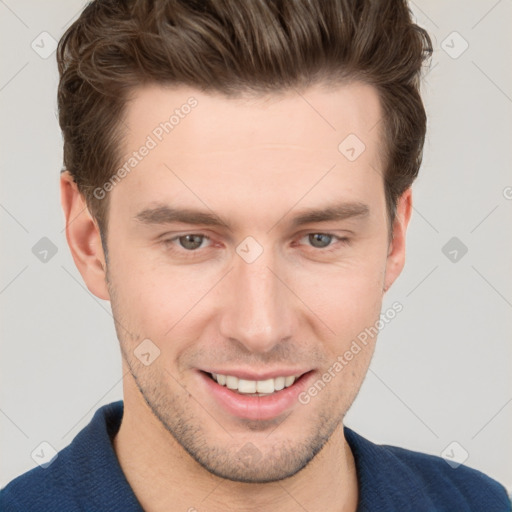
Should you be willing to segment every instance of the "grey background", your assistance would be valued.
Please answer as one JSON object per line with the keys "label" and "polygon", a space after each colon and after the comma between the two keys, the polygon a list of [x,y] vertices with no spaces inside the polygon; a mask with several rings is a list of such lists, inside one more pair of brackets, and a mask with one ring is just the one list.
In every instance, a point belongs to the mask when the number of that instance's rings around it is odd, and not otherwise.
{"label": "grey background", "polygon": [[[429,119],[429,130],[422,170],[414,188],[414,211],[408,235],[408,259],[403,274],[388,293],[382,311],[398,300],[404,309],[381,333],[371,368],[359,396],[346,419],[346,424],[375,442],[393,444],[433,454],[469,455],[465,464],[480,469],[512,489],[512,408],[511,345],[512,317],[511,156],[512,73],[510,65],[512,1],[418,1],[410,4],[418,22],[430,32],[436,47],[431,69],[425,79],[424,92]],[[0,83],[2,174],[0,213],[2,240],[0,279],[1,326],[0,395],[1,460],[0,486],[36,464],[30,454],[45,440],[58,450],[67,445],[101,405],[122,397],[120,357],[108,303],[93,297],[85,288],[67,249],[58,188],[62,143],[56,116],[57,73],[54,53],[45,59],[40,54],[51,50],[48,32],[56,41],[85,4],[81,1],[0,0],[1,68]],[[57,253],[48,252],[46,263],[39,258],[43,236],[55,245]],[[457,237],[456,246],[441,250],[452,237]],[[462,258],[461,243],[469,250]]]}

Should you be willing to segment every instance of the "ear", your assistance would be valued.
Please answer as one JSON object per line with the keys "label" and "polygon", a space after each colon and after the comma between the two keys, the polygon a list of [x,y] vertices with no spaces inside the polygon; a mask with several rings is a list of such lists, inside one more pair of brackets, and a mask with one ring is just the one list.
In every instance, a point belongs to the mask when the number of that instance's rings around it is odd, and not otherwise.
{"label": "ear", "polygon": [[406,246],[406,232],[410,219],[412,211],[412,190],[410,187],[401,195],[398,201],[396,213],[392,228],[392,239],[389,245],[386,267],[385,282],[384,292],[388,290],[396,279],[400,274],[405,264]]}
{"label": "ear", "polygon": [[61,202],[65,217],[66,227],[66,238],[75,263],[88,289],[96,296],[104,300],[109,300],[108,288],[106,281],[106,262],[101,241],[99,228],[88,209],[84,198],[68,170],[61,174],[60,186],[61,190]]}

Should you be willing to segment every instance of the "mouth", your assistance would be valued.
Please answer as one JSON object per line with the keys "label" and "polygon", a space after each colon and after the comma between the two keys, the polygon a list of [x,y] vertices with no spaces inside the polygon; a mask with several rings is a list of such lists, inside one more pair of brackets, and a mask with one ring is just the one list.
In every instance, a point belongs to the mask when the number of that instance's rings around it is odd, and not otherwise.
{"label": "mouth", "polygon": [[286,389],[293,385],[303,374],[291,376],[281,376],[260,380],[243,379],[236,376],[205,372],[213,380],[218,384],[237,393],[249,396],[258,396],[260,397],[272,395],[279,391]]}
{"label": "mouth", "polygon": [[247,379],[231,375],[199,370],[197,373],[206,393],[213,398],[215,404],[229,414],[238,418],[254,420],[269,420],[277,417],[295,407],[299,404],[298,395],[307,388],[314,379],[316,371],[312,370],[294,375],[280,375],[258,380]]}

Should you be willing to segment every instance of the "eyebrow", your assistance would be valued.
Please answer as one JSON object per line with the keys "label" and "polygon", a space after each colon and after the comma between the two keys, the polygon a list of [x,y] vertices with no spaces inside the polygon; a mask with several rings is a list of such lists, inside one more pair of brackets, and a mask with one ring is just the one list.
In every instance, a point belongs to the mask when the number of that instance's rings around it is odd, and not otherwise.
{"label": "eyebrow", "polygon": [[290,225],[295,228],[305,224],[330,221],[338,221],[356,217],[367,217],[370,211],[369,206],[363,203],[356,202],[355,202],[337,204],[320,209],[312,209],[304,210],[293,218]]}
{"label": "eyebrow", "polygon": [[136,214],[135,219],[140,222],[146,224],[169,224],[177,222],[194,225],[199,225],[218,226],[229,227],[219,216],[214,213],[191,209],[180,209],[174,208],[164,205],[151,208],[147,208]]}
{"label": "eyebrow", "polygon": [[[230,225],[219,216],[213,212],[204,211],[192,209],[173,208],[166,205],[159,205],[151,208],[145,208],[135,215],[135,220],[148,225],[160,225],[176,223],[177,222],[192,225],[202,225],[227,228],[231,229]],[[296,228],[303,225],[311,223],[333,221],[338,221],[356,217],[367,217],[370,211],[369,206],[360,202],[346,202],[328,206],[323,208],[315,208],[300,210],[298,214],[294,216],[290,223],[291,228]],[[281,220],[288,215],[286,213]]]}

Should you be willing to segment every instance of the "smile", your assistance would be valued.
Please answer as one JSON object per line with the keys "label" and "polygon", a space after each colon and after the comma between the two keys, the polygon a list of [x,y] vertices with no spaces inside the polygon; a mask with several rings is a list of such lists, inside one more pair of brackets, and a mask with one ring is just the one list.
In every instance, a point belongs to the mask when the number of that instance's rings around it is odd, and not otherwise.
{"label": "smile", "polygon": [[281,371],[269,372],[258,380],[256,372],[249,372],[239,371],[239,376],[230,375],[231,372],[221,373],[202,370],[196,372],[200,388],[204,390],[205,394],[213,399],[212,403],[219,407],[224,413],[241,419],[258,420],[271,420],[296,408],[300,403],[298,399],[299,394],[307,388],[315,377],[317,372],[312,370],[304,372],[295,369],[296,375],[279,375]]}
{"label": "smile", "polygon": [[265,380],[254,380],[240,379],[236,376],[211,373],[212,378],[220,385],[242,394],[253,396],[266,396],[272,394],[277,391],[290,387],[301,375],[293,376],[270,378]]}

